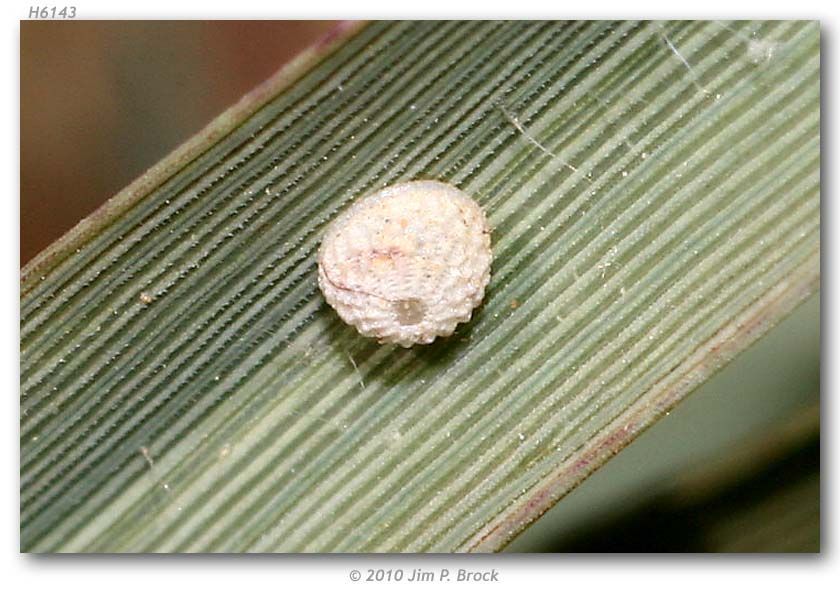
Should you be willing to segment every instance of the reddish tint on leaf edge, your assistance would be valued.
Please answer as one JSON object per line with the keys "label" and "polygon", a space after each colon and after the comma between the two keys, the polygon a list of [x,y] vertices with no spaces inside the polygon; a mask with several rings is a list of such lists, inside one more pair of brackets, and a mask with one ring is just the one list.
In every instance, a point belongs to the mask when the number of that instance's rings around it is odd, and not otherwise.
{"label": "reddish tint on leaf edge", "polygon": [[150,193],[203,153],[278,94],[286,89],[359,32],[367,25],[367,21],[342,21],[326,34],[283,66],[273,75],[246,94],[236,103],[214,119],[205,127],[136,179],[119,193],[106,201],[95,211],[83,219],[69,231],[34,257],[20,270],[20,295],[23,299],[33,288],[40,277],[50,272],[54,266],[82,246],[108,225],[135,205]]}
{"label": "reddish tint on leaf edge", "polygon": [[461,547],[461,552],[494,552],[500,550],[527,527],[670,410],[694,389],[761,337],[820,287],[820,253],[819,248],[795,270],[773,287],[747,310],[723,327],[696,350],[692,357],[666,376],[646,394],[636,400],[637,409],[599,436],[591,440],[576,458],[559,466],[540,483],[486,525]]}

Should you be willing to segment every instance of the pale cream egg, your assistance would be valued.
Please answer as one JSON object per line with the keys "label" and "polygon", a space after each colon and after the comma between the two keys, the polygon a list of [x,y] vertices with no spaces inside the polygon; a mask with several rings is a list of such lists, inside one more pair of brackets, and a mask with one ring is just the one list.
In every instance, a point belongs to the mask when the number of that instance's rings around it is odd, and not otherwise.
{"label": "pale cream egg", "polygon": [[436,181],[413,181],[393,185],[357,200],[330,225],[323,239],[318,256],[319,285],[327,301],[345,322],[355,327],[362,335],[406,347],[430,343],[437,337],[451,335],[458,324],[469,321],[473,310],[481,303],[489,280],[492,260],[490,230],[483,210],[472,198],[452,185]]}

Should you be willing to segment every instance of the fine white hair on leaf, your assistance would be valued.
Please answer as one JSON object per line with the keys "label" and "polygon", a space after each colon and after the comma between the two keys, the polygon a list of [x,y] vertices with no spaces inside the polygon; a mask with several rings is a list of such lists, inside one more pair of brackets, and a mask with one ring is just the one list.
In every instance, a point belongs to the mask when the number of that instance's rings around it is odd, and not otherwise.
{"label": "fine white hair on leaf", "polygon": [[[555,153],[548,149],[527,131],[516,115],[511,112],[502,104],[497,104],[498,108],[509,122],[524,136],[526,140],[545,154],[557,160],[560,160],[567,168],[576,173],[579,173],[579,169],[569,163]],[[583,175],[586,179],[592,181],[588,175]]]}
{"label": "fine white hair on leaf", "polygon": [[150,474],[156,485],[160,484],[162,489],[168,494],[171,490],[169,484],[165,482],[161,483],[159,474],[155,472],[154,460],[149,449],[145,446],[141,446],[139,450],[144,459],[148,465]]}
{"label": "fine white hair on leaf", "polygon": [[749,36],[729,25],[717,19],[714,23],[715,23],[724,29],[729,31],[734,34],[745,42],[749,42],[755,39],[755,38]]}
{"label": "fine white hair on leaf", "polygon": [[140,448],[140,452],[147,463],[150,469],[152,469],[154,465],[154,462],[149,451],[147,447],[143,446]]}
{"label": "fine white hair on leaf", "polygon": [[355,361],[349,351],[346,351],[346,354],[357,376],[358,376],[359,384],[362,390],[364,390],[365,386],[363,378],[361,373]]}
{"label": "fine white hair on leaf", "polygon": [[689,62],[667,35],[664,31],[664,27],[660,24],[660,36],[670,50],[682,63],[690,74],[692,82],[698,90],[705,95],[711,95],[711,92],[702,86],[699,81],[695,71]]}

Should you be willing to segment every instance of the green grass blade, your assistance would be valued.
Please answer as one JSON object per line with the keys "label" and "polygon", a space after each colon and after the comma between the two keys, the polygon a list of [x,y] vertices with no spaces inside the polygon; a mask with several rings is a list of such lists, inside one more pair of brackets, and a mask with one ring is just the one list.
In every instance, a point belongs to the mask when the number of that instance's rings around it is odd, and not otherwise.
{"label": "green grass blade", "polygon": [[[21,546],[26,551],[419,551],[496,550],[819,286],[820,27],[814,22],[379,22],[345,32],[293,63],[27,266],[21,284]],[[468,192],[485,208],[493,228],[494,272],[483,307],[451,338],[411,350],[379,346],[346,327],[322,301],[316,282],[315,255],[323,229],[352,199],[396,181],[440,178]]]}

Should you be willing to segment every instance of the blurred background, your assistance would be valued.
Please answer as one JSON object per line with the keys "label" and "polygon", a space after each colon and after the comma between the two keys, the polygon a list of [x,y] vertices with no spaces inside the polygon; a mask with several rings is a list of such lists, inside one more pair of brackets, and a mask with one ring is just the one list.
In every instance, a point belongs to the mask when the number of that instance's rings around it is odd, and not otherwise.
{"label": "blurred background", "polygon": [[820,552],[820,298],[814,295],[766,335],[683,400],[673,410],[569,494],[506,549],[518,552]]}
{"label": "blurred background", "polygon": [[[734,361],[557,505],[509,546],[508,551],[817,552],[820,548],[820,301],[814,296],[771,333]],[[20,261],[26,262],[327,31],[335,22],[49,22],[21,21],[20,101],[21,117]]]}
{"label": "blurred background", "polygon": [[331,28],[335,21],[191,21],[163,22],[125,21],[21,21],[20,98],[21,266],[189,137]]}

